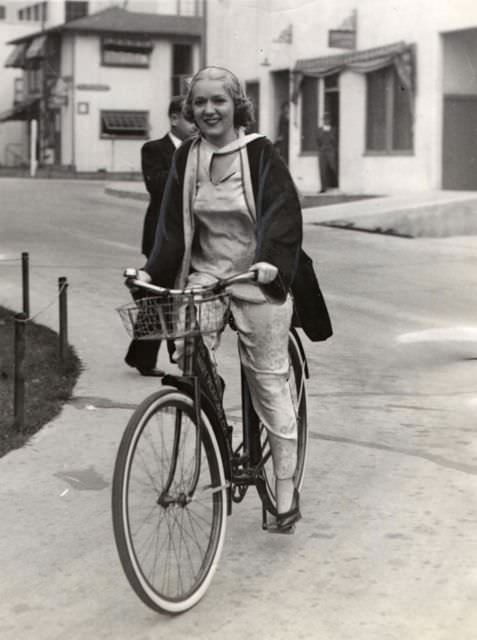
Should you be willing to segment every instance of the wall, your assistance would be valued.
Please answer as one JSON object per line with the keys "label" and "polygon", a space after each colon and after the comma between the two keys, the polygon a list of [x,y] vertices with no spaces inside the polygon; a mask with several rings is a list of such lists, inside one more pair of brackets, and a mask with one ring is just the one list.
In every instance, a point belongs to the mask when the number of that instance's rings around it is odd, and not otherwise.
{"label": "wall", "polygon": [[[442,49],[441,32],[477,27],[477,3],[473,0],[445,0],[437,4],[434,0],[401,0],[392,3],[380,0],[270,0],[256,1],[210,0],[208,61],[228,66],[246,81],[259,77],[261,84],[261,131],[272,137],[274,132],[272,92],[268,77],[272,71],[284,68],[292,69],[298,59],[337,54],[343,50],[328,48],[328,31],[338,27],[357,8],[357,48],[361,50],[402,41],[417,44],[417,87],[415,109],[414,151],[412,155],[373,156],[365,154],[365,78],[356,74],[343,74],[341,78],[340,187],[346,191],[372,193],[386,193],[410,190],[437,189],[441,187],[442,143],[442,92],[452,86],[471,92],[475,90],[475,76],[465,75],[461,64],[467,55],[476,60],[475,39],[444,38],[446,49]],[[301,190],[315,192],[319,186],[316,158],[299,154],[299,121],[300,103],[291,109],[290,169]],[[276,42],[278,36],[287,25],[292,25],[293,37],[291,44]],[[267,57],[270,67],[260,67],[263,57]]]}
{"label": "wall", "polygon": [[[149,68],[134,68],[101,66],[100,40],[94,36],[66,37],[63,43],[62,75],[73,75],[75,79],[74,86],[71,91],[68,106],[62,109],[62,164],[75,164],[77,171],[95,171],[102,169],[109,171],[140,171],[140,150],[146,139],[121,140],[117,139],[101,139],[100,134],[100,110],[132,110],[149,111],[150,138],[162,137],[169,128],[167,112],[171,95],[171,44],[168,40],[156,41],[152,54]],[[77,105],[81,102],[88,104],[88,114],[79,114]],[[193,59],[197,69],[199,56],[198,45],[194,45]],[[81,89],[78,85],[86,85],[90,87]],[[71,133],[74,128],[74,141]],[[100,91],[101,86],[108,88]]]}

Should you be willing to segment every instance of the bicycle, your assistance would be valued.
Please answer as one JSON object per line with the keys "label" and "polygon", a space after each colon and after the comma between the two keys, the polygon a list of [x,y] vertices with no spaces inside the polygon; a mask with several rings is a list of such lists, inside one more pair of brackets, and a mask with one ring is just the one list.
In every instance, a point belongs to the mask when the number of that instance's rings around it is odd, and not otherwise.
{"label": "bicycle", "polygon": [[[275,484],[271,454],[266,431],[253,410],[245,377],[241,370],[242,412],[242,438],[239,444],[233,442],[233,429],[228,423],[222,401],[224,385],[204,343],[203,335],[221,331],[231,322],[227,286],[255,278],[255,272],[247,272],[205,288],[180,290],[164,289],[135,279],[131,270],[125,270],[126,282],[153,295],[122,306],[118,310],[126,327],[133,336],[140,339],[184,339],[183,375],[165,375],[162,381],[163,388],[147,397],[135,410],[127,425],[118,449],[112,484],[112,510],[115,541],[122,566],[131,587],[147,606],[162,613],[175,614],[183,612],[195,605],[205,595],[215,572],[224,543],[227,516],[231,514],[233,503],[241,502],[250,486],[255,486],[262,503],[262,528],[267,529],[274,525],[269,519],[276,517]],[[305,380],[308,376],[308,368],[302,344],[296,330],[291,328],[289,341],[290,379],[298,426],[295,486],[301,490],[307,453],[307,425]]]}

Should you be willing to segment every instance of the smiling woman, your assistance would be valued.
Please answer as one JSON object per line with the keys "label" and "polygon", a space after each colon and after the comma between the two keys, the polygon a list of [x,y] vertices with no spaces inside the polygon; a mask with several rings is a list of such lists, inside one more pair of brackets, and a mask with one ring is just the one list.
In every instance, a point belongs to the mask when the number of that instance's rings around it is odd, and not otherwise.
{"label": "smiling woman", "polygon": [[31,322],[26,324],[26,339],[27,343],[25,369],[26,373],[25,406],[25,424],[23,430],[19,431],[14,424],[14,409],[13,405],[14,389],[14,352],[13,348],[14,312],[0,306],[0,405],[2,409],[0,416],[0,457],[12,450],[23,446],[29,439],[60,412],[63,405],[70,399],[72,391],[81,370],[81,364],[73,349],[69,346],[64,365],[60,365],[58,359],[58,335],[46,327]]}

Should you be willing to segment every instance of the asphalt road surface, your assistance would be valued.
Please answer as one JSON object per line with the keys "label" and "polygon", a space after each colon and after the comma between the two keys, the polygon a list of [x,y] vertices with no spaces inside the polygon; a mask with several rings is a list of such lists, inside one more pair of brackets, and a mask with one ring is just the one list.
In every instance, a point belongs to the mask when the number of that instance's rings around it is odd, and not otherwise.
{"label": "asphalt road surface", "polygon": [[[132,593],[120,569],[111,531],[110,484],[116,449],[131,410],[158,383],[140,377],[121,362],[129,342],[113,309],[128,299],[121,283],[122,268],[143,264],[138,252],[145,204],[105,195],[102,183],[3,179],[0,183],[0,304],[21,311],[20,253],[28,250],[31,263],[31,307],[37,321],[57,328],[57,277],[68,277],[69,337],[85,366],[73,398],[60,415],[24,448],[0,459],[0,639],[5,640],[138,640],[168,638],[295,640],[474,640],[477,635],[477,321],[477,238],[406,239],[307,225],[304,245],[314,259],[334,323],[335,337],[321,345],[304,340],[310,364],[309,399],[310,447],[302,504],[303,517],[294,536],[272,536],[260,530],[260,504],[252,491],[229,519],[224,553],[209,593],[195,609],[172,619],[149,611]],[[228,337],[223,348],[223,369],[229,378],[235,368],[233,337]],[[234,420],[239,400],[233,378],[226,399]]]}

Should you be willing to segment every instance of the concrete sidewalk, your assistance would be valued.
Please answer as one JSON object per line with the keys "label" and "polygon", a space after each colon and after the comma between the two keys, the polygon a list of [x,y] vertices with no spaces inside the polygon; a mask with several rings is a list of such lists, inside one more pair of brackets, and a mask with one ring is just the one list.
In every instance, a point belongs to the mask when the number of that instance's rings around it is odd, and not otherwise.
{"label": "concrete sidewalk", "polygon": [[[304,224],[329,224],[333,226],[373,232],[379,232],[414,237],[445,237],[457,235],[470,235],[477,234],[477,192],[436,190],[411,193],[397,194],[336,204],[307,208],[303,210]],[[149,196],[141,182],[115,182],[105,184],[105,192],[110,195],[148,202]]]}

